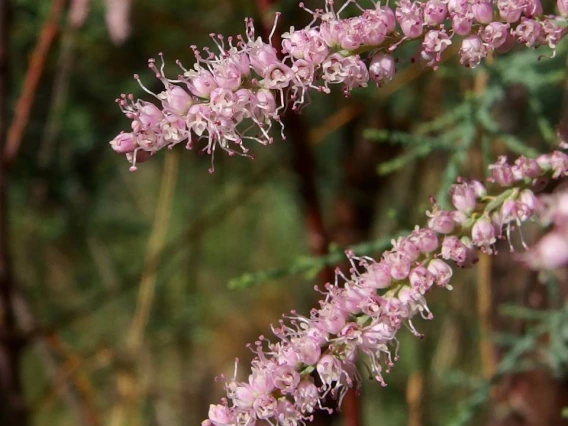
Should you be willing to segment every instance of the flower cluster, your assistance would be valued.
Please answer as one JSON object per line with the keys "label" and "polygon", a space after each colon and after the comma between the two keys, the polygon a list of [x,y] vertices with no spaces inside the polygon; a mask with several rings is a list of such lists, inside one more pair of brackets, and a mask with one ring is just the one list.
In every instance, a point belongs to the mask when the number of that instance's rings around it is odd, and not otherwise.
{"label": "flower cluster", "polygon": [[[300,30],[292,28],[282,35],[282,46],[273,46],[271,40],[275,30],[277,18],[268,43],[256,36],[252,21],[246,20],[246,34],[235,38],[211,35],[219,52],[192,47],[196,60],[192,69],[186,69],[178,62],[180,73],[174,80],[165,77],[163,57],[160,68],[152,58],[148,65],[165,88],[161,93],[154,93],[141,84],[142,88],[156,98],[160,106],[123,94],[116,102],[131,121],[131,132],[122,132],[109,143],[117,153],[125,154],[136,171],[136,162],[142,162],[159,150],[184,142],[189,150],[201,140],[205,141],[202,151],[212,155],[218,147],[231,154],[250,156],[244,142],[253,141],[265,145],[273,141],[269,131],[275,122],[283,129],[281,117],[287,108],[298,110],[309,101],[310,91],[329,92],[331,85],[341,84],[346,94],[354,88],[367,86],[370,81],[380,85],[392,79],[396,70],[396,51],[405,41],[418,40],[418,51],[415,58],[424,64],[435,68],[441,60],[443,52],[452,44],[458,43],[460,62],[466,67],[476,67],[485,56],[508,51],[517,43],[533,48],[544,45],[554,49],[565,34],[563,25],[565,18],[558,16],[543,16],[540,0],[431,0],[423,1],[399,0],[394,8],[377,4],[373,8],[363,9],[353,0],[347,0],[339,12],[333,9],[333,0],[325,0],[325,8],[312,11],[299,4],[314,17],[311,24]],[[361,14],[348,18],[340,18],[344,8],[351,4],[358,6]],[[568,1],[557,0],[561,16],[568,16]]]}
{"label": "flower cluster", "polygon": [[[427,320],[432,317],[424,297],[435,287],[451,289],[452,265],[467,267],[476,262],[478,250],[494,254],[496,239],[509,237],[513,224],[520,224],[539,213],[551,212],[549,218],[562,232],[566,233],[567,201],[566,193],[545,203],[550,206],[544,209],[533,191],[539,190],[548,179],[568,176],[568,154],[558,151],[535,159],[520,157],[511,166],[504,157],[491,167],[493,195],[482,182],[458,180],[451,190],[451,199],[454,209],[446,212],[434,203],[426,227],[418,227],[409,235],[393,241],[393,248],[383,254],[379,261],[346,253],[352,265],[349,278],[337,270],[335,283],[326,285],[319,309],[313,309],[308,318],[293,311],[272,328],[277,341],[273,342],[261,336],[252,349],[256,356],[247,382],[238,381],[236,376],[226,382],[227,397],[219,404],[210,406],[208,419],[203,422],[202,426],[254,425],[258,422],[276,425],[304,425],[311,420],[315,410],[332,410],[324,405],[327,397],[338,399],[338,406],[349,388],[358,386],[361,380],[354,361],[360,355],[364,355],[370,375],[384,386],[383,373],[388,372],[398,358],[397,332],[404,325],[416,335],[421,336],[411,321],[417,313]],[[564,233],[562,251],[564,259],[568,250]]]}
{"label": "flower cluster", "polygon": [[[539,218],[543,225],[551,225],[550,231],[545,235],[525,253],[520,257],[526,265],[533,269],[542,270],[552,270],[568,265],[568,192],[565,185],[561,184],[552,194],[539,197],[539,202],[537,206]],[[557,173],[559,164],[564,162],[564,158],[556,153],[552,153],[554,154],[541,156],[538,160],[540,167]]]}

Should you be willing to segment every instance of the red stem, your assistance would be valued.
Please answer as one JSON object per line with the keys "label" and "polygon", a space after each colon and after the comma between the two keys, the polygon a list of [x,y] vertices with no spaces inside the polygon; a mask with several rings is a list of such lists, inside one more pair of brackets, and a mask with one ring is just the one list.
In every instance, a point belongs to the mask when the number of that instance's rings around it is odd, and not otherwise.
{"label": "red stem", "polygon": [[[0,423],[4,426],[26,426],[27,420],[24,398],[19,372],[23,344],[17,329],[17,323],[14,308],[14,295],[15,285],[12,273],[8,244],[7,201],[7,163],[0,161]],[[9,0],[0,0],[0,146],[4,145],[6,130],[7,109],[9,80],[9,60],[8,56],[9,40],[9,17],[10,7]]]}
{"label": "red stem", "polygon": [[[282,119],[291,137],[291,143],[293,151],[293,167],[300,179],[300,193],[304,209],[305,225],[310,251],[313,256],[323,256],[329,254],[329,238],[325,230],[315,178],[316,162],[308,140],[309,133],[300,117],[289,109]],[[361,426],[361,420],[358,395],[354,389],[350,389],[344,398],[342,408],[344,426]],[[273,0],[256,0],[259,13],[262,19],[262,26],[263,34],[266,40],[270,32],[275,19],[272,13]],[[320,288],[334,279],[334,273],[330,267],[326,267],[320,273],[318,277]],[[321,415],[315,418],[313,424],[327,425],[331,424],[332,417]],[[276,31],[272,38],[273,46],[281,46],[281,36]],[[281,51],[277,49],[280,59],[282,55]]]}
{"label": "red stem", "polygon": [[31,56],[29,65],[27,69],[20,95],[17,102],[13,121],[8,131],[7,140],[1,151],[4,163],[10,164],[15,158],[29,120],[31,110],[39,82],[44,69],[47,57],[54,39],[58,31],[58,22],[64,8],[65,0],[53,0],[47,17],[40,32],[36,45]]}

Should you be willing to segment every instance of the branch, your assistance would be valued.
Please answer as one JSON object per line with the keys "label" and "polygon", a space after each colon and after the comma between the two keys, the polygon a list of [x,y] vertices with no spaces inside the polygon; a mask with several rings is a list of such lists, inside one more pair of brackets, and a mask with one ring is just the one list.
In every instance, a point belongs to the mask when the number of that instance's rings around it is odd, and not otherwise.
{"label": "branch", "polygon": [[[8,188],[6,164],[0,160],[0,423],[4,426],[25,426],[27,421],[21,382],[19,374],[20,366],[22,343],[19,337],[14,308],[14,281],[11,268],[11,260],[9,252],[7,193]],[[9,80],[9,19],[10,5],[8,0],[0,0],[0,149],[4,144],[7,109]]]}
{"label": "branch", "polygon": [[21,93],[16,105],[14,119],[8,131],[6,144],[2,150],[3,154],[2,159],[4,163],[11,164],[15,158],[29,120],[31,110],[39,82],[44,69],[47,57],[56,34],[58,30],[58,22],[63,10],[65,4],[65,0],[53,0],[51,4],[50,10],[39,35],[37,43],[31,56],[30,62],[25,75]]}

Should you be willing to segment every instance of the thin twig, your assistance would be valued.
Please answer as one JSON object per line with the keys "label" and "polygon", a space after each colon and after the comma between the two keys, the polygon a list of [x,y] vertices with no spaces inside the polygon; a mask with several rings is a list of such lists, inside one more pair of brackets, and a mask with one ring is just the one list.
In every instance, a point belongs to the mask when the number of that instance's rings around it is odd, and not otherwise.
{"label": "thin twig", "polygon": [[149,317],[154,295],[156,278],[156,263],[157,255],[161,252],[164,242],[168,226],[177,175],[179,159],[178,153],[172,152],[168,152],[165,159],[163,175],[155,218],[149,242],[142,278],[140,284],[138,297],[135,315],[129,333],[127,343],[128,347],[134,351],[138,350],[142,344],[143,340],[143,336]]}
{"label": "thin twig", "polygon": [[[481,338],[480,337],[479,348],[483,374],[486,379],[492,377],[495,373],[495,360],[494,347],[490,337],[492,333],[492,280],[491,276],[492,262],[491,257],[485,254],[481,254],[478,267],[477,284],[477,295],[479,322]],[[477,96],[482,96],[487,87],[489,79],[488,73],[484,70],[480,70],[476,76],[474,83],[474,91]],[[482,176],[486,167],[483,163],[481,152],[481,147],[475,151],[475,158],[479,158],[477,166],[479,175]],[[482,137],[482,129],[478,125],[478,140]],[[488,64],[492,63],[491,57],[487,59]]]}
{"label": "thin twig", "polygon": [[63,32],[61,39],[59,55],[56,67],[56,72],[52,86],[52,95],[44,128],[43,135],[38,154],[38,164],[43,169],[48,168],[52,160],[55,146],[62,122],[63,118],[63,112],[67,99],[70,80],[75,50],[75,41],[76,33],[73,28],[69,27]]}
{"label": "thin twig", "polygon": [[421,426],[423,423],[423,412],[424,382],[424,375],[421,371],[416,371],[411,373],[408,379],[406,391],[406,396],[408,411],[408,426]]}
{"label": "thin twig", "polygon": [[[92,389],[85,376],[81,380],[76,378],[74,374],[62,374],[58,359],[58,355],[63,355],[64,359],[73,357],[66,352],[62,347],[60,339],[54,334],[33,340],[32,345],[37,357],[42,363],[47,375],[50,380],[50,390],[61,393],[62,398],[65,402],[75,417],[76,424],[86,426],[96,426],[100,424],[95,408],[92,396],[92,392],[84,392],[85,389]],[[15,299],[15,309],[17,313],[18,321],[22,329],[26,330],[35,327],[36,321],[28,305],[21,295],[17,295]],[[81,386],[80,383],[87,383],[87,386]]]}
{"label": "thin twig", "polygon": [[53,0],[47,17],[40,32],[37,43],[32,53],[29,65],[25,75],[21,93],[16,104],[14,117],[8,132],[6,144],[3,148],[2,161],[8,165],[12,163],[17,153],[27,125],[38,85],[45,66],[46,60],[53,41],[58,31],[58,22],[63,11],[66,0]]}
{"label": "thin twig", "polygon": [[495,372],[495,358],[494,347],[490,337],[492,334],[492,327],[491,314],[492,310],[491,271],[491,256],[482,253],[478,266],[477,287],[478,316],[479,316],[480,337],[479,348],[483,374],[486,379],[492,377]]}
{"label": "thin twig", "polygon": [[[135,314],[130,328],[127,335],[127,349],[133,361],[137,363],[140,361],[144,336],[155,294],[157,262],[158,256],[162,250],[168,227],[177,176],[179,157],[176,152],[168,152],[165,159],[162,181],[152,230],[149,241],[142,277],[140,284]],[[118,392],[120,396],[114,408],[110,425],[115,426],[124,425],[127,418],[131,424],[138,424],[131,413],[136,397],[142,394],[139,390],[139,384],[134,375],[134,371],[119,372],[118,383]]]}
{"label": "thin twig", "polygon": [[[0,423],[4,426],[27,426],[27,416],[20,374],[20,370],[23,342],[19,333],[14,305],[15,282],[13,277],[8,230],[8,168],[4,162],[0,160]],[[0,0],[0,150],[4,145],[6,130],[7,110],[9,79],[9,17],[10,7],[9,0]]]}

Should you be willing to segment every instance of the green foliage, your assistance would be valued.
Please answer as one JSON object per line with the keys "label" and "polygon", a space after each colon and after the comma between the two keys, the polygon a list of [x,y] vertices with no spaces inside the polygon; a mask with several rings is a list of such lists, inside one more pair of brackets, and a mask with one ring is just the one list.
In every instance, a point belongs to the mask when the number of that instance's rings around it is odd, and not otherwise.
{"label": "green foliage", "polygon": [[[243,289],[268,283],[268,282],[293,275],[303,274],[307,280],[313,280],[324,267],[337,264],[345,260],[345,250],[337,247],[330,247],[329,254],[325,256],[317,257],[302,257],[294,259],[290,265],[283,267],[252,273],[248,273],[234,279],[230,280],[228,286],[232,289]],[[391,238],[384,238],[377,241],[358,244],[348,247],[347,250],[352,250],[355,254],[371,256],[374,254],[378,254],[388,249],[391,244]]]}
{"label": "green foliage", "polygon": [[[447,424],[451,426],[465,426],[475,417],[481,407],[489,401],[491,388],[504,377],[510,374],[535,369],[534,362],[527,363],[523,362],[526,355],[535,353],[535,348],[539,347],[538,354],[544,365],[557,374],[561,372],[565,374],[567,365],[568,345],[566,345],[565,337],[568,329],[568,305],[556,310],[535,310],[519,306],[508,305],[501,308],[501,314],[535,323],[521,336],[497,336],[497,343],[505,344],[508,348],[496,368],[495,374],[490,380],[475,384],[471,395],[460,406],[459,412],[455,418]],[[560,339],[561,344],[550,344],[547,348],[537,344],[544,336],[548,336],[552,341]]]}
{"label": "green foliage", "polygon": [[[378,172],[384,175],[398,171],[421,159],[425,159],[437,152],[443,152],[448,157],[437,194],[437,199],[443,204],[447,203],[446,190],[468,163],[468,152],[478,148],[482,153],[484,171],[489,163],[493,162],[492,147],[493,143],[501,143],[514,154],[535,157],[539,151],[532,146],[532,139],[536,134],[543,143],[552,144],[556,141],[556,132],[553,127],[558,119],[557,112],[544,107],[558,91],[558,87],[566,77],[561,65],[566,59],[567,49],[564,43],[555,58],[539,61],[538,53],[528,50],[504,57],[498,57],[492,65],[484,65],[481,71],[487,75],[488,81],[480,91],[466,93],[462,99],[443,114],[429,121],[415,124],[410,132],[382,129],[369,129],[363,134],[367,139],[378,142],[396,144],[404,147],[404,152],[395,158],[378,165]],[[508,124],[496,111],[496,106],[505,102],[508,91],[515,86],[523,88],[529,110],[531,127],[522,133],[522,137],[505,129]]]}

